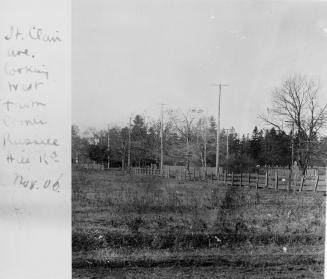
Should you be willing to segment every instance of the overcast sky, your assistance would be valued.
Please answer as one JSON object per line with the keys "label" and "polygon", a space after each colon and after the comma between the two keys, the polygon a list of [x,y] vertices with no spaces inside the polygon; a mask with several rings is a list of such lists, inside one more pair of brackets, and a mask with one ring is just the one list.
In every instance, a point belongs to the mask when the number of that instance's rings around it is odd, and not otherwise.
{"label": "overcast sky", "polygon": [[221,104],[221,127],[228,128],[234,126],[239,133],[251,133],[255,124],[263,128],[263,123],[257,119],[258,113],[265,111],[271,100],[271,90],[291,74],[297,73],[307,75],[315,79],[320,79],[321,87],[321,95],[327,96],[327,2],[317,2],[229,1],[169,0],[74,0],[73,5],[73,123],[78,125],[83,129],[90,126],[105,129],[107,124],[116,125],[126,125],[130,114],[140,113],[159,118],[160,103],[164,103],[173,108],[202,108],[210,115],[217,116],[217,87],[213,87],[212,83],[227,83],[231,86],[223,88]]}

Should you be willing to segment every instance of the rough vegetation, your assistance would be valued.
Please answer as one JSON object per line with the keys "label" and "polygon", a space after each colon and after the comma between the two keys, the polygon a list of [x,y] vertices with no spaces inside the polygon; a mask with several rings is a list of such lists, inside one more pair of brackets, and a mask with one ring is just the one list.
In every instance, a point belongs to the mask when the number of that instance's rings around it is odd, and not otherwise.
{"label": "rough vegetation", "polygon": [[80,270],[91,267],[97,270],[104,268],[119,268],[127,274],[133,270],[135,274],[140,273],[139,278],[155,278],[161,271],[158,267],[175,269],[183,275],[190,275],[192,266],[202,267],[205,278],[209,278],[213,271],[237,278],[235,274],[226,272],[230,267],[234,267],[244,274],[256,279],[253,267],[267,271],[267,278],[277,278],[268,276],[272,271],[288,274],[292,268],[297,276],[308,278],[322,278],[325,222],[325,198],[322,193],[303,192],[291,193],[269,189],[252,189],[245,187],[225,187],[199,182],[176,183],[178,181],[153,177],[135,177],[114,175],[109,172],[83,171],[73,171],[73,233],[72,240],[74,276],[81,278],[78,274]]}

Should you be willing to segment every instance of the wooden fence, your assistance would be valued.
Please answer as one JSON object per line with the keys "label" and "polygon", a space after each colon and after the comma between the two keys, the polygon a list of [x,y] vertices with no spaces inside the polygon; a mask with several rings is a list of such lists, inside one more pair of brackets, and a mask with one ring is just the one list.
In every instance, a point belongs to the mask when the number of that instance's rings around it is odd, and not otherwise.
{"label": "wooden fence", "polygon": [[83,163],[73,164],[73,168],[78,169],[96,170],[105,170],[104,165],[98,164],[94,162],[95,163]]}
{"label": "wooden fence", "polygon": [[301,176],[295,177],[279,175],[277,171],[273,174],[267,171],[265,174],[253,173],[229,173],[225,172],[219,175],[219,181],[212,171],[210,175],[201,169],[196,170],[195,168],[190,171],[181,168],[177,174],[176,171],[172,171],[168,168],[164,168],[162,174],[159,169],[149,168],[135,168],[131,168],[130,174],[138,176],[142,175],[157,176],[168,178],[173,178],[182,181],[203,181],[222,184],[224,185],[272,189],[281,190],[313,191],[326,191],[327,185],[327,175]]}

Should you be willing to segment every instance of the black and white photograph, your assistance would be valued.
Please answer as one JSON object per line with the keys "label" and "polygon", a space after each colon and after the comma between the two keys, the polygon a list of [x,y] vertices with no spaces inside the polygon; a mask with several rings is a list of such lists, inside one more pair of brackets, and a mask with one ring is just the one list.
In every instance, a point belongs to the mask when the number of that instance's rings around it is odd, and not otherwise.
{"label": "black and white photograph", "polygon": [[324,278],[327,132],[327,29],[326,2],[312,1],[206,1],[90,0],[74,0],[72,8],[72,169],[72,258],[73,278]]}
{"label": "black and white photograph", "polygon": [[327,1],[293,0],[65,0],[0,0],[0,279],[125,279],[219,278],[284,279],[288,278],[323,279],[327,271],[325,267],[327,160]]}

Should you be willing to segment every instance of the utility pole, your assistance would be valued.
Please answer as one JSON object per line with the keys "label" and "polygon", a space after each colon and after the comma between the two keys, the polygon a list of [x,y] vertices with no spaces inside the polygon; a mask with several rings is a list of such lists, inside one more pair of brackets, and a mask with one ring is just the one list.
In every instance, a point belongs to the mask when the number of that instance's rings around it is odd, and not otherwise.
{"label": "utility pole", "polygon": [[163,116],[164,118],[163,113],[163,108],[165,104],[161,104],[161,116],[160,133],[161,134],[160,141],[160,152],[161,150],[160,157],[160,173],[162,176],[163,172],[163,158],[164,154],[163,149]]}
{"label": "utility pole", "polygon": [[291,141],[292,141],[291,145],[292,143],[291,148],[291,164],[293,167],[294,159],[294,130],[295,126],[294,128],[295,124],[293,120],[292,125],[292,137]]}
{"label": "utility pole", "polygon": [[293,120],[291,121],[283,121],[287,123],[292,123],[291,138],[291,166],[293,166],[294,160],[294,134],[295,124]]}
{"label": "utility pole", "polygon": [[227,163],[229,159],[229,129],[226,129],[227,133],[227,139],[226,143],[227,147],[226,145],[226,151],[227,151],[226,155]]}
{"label": "utility pole", "polygon": [[229,86],[228,84],[224,84],[218,83],[220,84],[213,84],[213,86],[217,86],[219,87],[218,102],[218,110],[217,127],[217,132],[216,149],[216,173],[217,179],[219,182],[219,151],[220,137],[219,139],[220,133],[220,103],[222,87],[225,86]]}
{"label": "utility pole", "polygon": [[130,159],[131,155],[131,115],[130,117],[129,123],[128,136],[128,173],[130,170],[130,161],[131,157]]}
{"label": "utility pole", "polygon": [[108,131],[107,142],[107,146],[108,158],[107,158],[108,160],[107,167],[109,171],[110,165],[110,154],[109,156],[110,148],[110,124],[108,124]]}
{"label": "utility pole", "polygon": [[207,173],[207,123],[205,123],[205,127],[204,142],[204,159],[205,173]]}
{"label": "utility pole", "polygon": [[293,172],[294,156],[294,132],[295,124],[293,120],[291,121],[286,121],[284,122],[291,123],[292,123],[291,138],[291,162],[289,175],[288,188],[288,192],[291,188]]}

